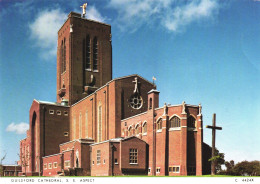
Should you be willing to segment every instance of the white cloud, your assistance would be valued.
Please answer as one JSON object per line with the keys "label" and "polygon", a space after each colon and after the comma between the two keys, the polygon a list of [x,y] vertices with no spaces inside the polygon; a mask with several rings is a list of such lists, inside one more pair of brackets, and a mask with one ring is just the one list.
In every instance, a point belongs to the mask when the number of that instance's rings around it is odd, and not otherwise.
{"label": "white cloud", "polygon": [[125,0],[110,0],[109,7],[114,9],[118,12],[118,16],[117,20],[119,27],[123,29],[128,28],[135,30],[142,25],[151,23],[156,24],[158,20],[166,29],[170,31],[177,32],[186,26],[193,22],[198,21],[202,19],[207,19],[213,17],[219,8],[217,0],[192,0],[188,1],[178,0]]}
{"label": "white cloud", "polygon": [[94,6],[91,6],[87,8],[86,16],[88,19],[95,20],[101,22],[103,22],[107,19],[103,17],[102,16]]}
{"label": "white cloud", "polygon": [[29,128],[29,124],[22,122],[18,124],[13,123],[9,124],[7,128],[6,129],[7,132],[15,132],[17,134],[25,134],[26,132]]}
{"label": "white cloud", "polygon": [[48,59],[51,57],[56,56],[57,38],[57,33],[59,29],[62,25],[66,19],[67,15],[59,9],[54,9],[52,10],[44,10],[38,13],[38,14],[35,20],[30,24],[29,25],[31,36],[31,38],[35,41],[35,45],[40,48],[42,49],[41,55],[44,59]]}
{"label": "white cloud", "polygon": [[177,31],[187,25],[195,21],[199,21],[199,20],[212,17],[214,13],[218,8],[218,3],[217,5],[216,1],[210,0],[202,0],[198,1],[193,1],[186,5],[178,7],[175,8],[172,13],[168,13],[165,18],[163,22],[164,22],[165,27],[171,31]]}
{"label": "white cloud", "polygon": [[[47,60],[51,58],[51,57],[55,57],[57,52],[57,33],[59,29],[63,24],[67,17],[67,14],[59,9],[54,9],[50,10],[44,10],[38,13],[35,20],[31,23],[30,22],[29,26],[31,37],[35,42],[35,46],[41,48],[41,54],[40,52],[41,57],[42,57]],[[95,20],[100,22],[104,22],[106,20],[105,19],[94,6],[90,6],[89,8],[88,6],[86,17],[89,19]]]}

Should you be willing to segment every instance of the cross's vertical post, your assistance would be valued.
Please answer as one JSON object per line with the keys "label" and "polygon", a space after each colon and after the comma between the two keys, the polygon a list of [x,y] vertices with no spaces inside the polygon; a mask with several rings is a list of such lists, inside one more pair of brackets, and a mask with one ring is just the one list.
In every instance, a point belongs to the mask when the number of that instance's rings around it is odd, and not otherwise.
{"label": "cross's vertical post", "polygon": [[[214,112],[212,120],[212,126],[208,125],[205,127],[208,128],[212,129],[212,158],[216,157],[215,156],[215,148],[216,134],[216,130],[222,130],[222,127],[217,127],[216,124],[216,115]],[[216,165],[215,167],[216,162],[217,161],[213,160],[211,162],[211,175],[215,175],[216,171]]]}
{"label": "cross's vertical post", "polygon": [[[216,132],[215,128],[212,128],[212,159],[215,155],[215,136],[216,138],[215,134]],[[215,162],[213,159],[211,166],[211,175],[215,175]],[[215,127],[216,125],[216,115],[214,112],[212,120],[212,126]]]}

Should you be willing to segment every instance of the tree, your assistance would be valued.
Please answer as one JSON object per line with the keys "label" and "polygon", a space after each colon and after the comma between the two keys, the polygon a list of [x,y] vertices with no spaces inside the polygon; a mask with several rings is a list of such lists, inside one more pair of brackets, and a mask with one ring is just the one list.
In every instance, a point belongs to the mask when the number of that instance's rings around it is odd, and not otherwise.
{"label": "tree", "polygon": [[2,163],[4,159],[5,161],[6,156],[6,152],[4,151],[5,152],[3,156],[2,158],[1,156],[0,165],[0,176],[4,175],[3,174],[3,168]]}
{"label": "tree", "polygon": [[243,161],[236,164],[235,164],[233,160],[232,159],[229,163],[228,161],[225,162],[226,170],[221,173],[227,175],[244,176],[260,176],[260,161],[250,161],[252,162],[247,161]]}
{"label": "tree", "polygon": [[220,153],[218,149],[216,147],[215,152],[215,156],[209,159],[210,162],[215,162],[216,172],[217,173],[219,173],[221,170],[222,172],[221,165],[225,164],[224,153]]}
{"label": "tree", "polygon": [[233,169],[235,165],[235,163],[232,159],[230,162],[226,161],[225,162],[226,170],[224,174],[229,175],[234,175],[234,173]]}
{"label": "tree", "polygon": [[235,165],[233,169],[234,175],[245,176],[249,175],[250,176],[260,176],[260,161],[252,161],[250,162],[246,161],[242,161]]}
{"label": "tree", "polygon": [[5,152],[3,157],[1,158],[0,165],[2,165],[2,161],[6,158],[6,152],[4,151]]}

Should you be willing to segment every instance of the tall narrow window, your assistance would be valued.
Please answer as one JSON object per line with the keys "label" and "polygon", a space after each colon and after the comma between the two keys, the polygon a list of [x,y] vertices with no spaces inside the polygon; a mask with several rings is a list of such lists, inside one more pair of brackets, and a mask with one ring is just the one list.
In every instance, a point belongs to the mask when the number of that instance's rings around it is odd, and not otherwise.
{"label": "tall narrow window", "polygon": [[85,116],[85,137],[88,138],[88,111],[86,111]]}
{"label": "tall narrow window", "polygon": [[97,150],[97,164],[100,164],[101,162],[101,150]]}
{"label": "tall narrow window", "polygon": [[100,142],[102,138],[102,107],[103,106],[99,105],[98,110],[98,142]]}
{"label": "tall narrow window", "polygon": [[66,39],[65,37],[63,41],[62,39],[60,54],[60,69],[61,73],[65,72],[66,70]]}
{"label": "tall narrow window", "polygon": [[196,121],[194,117],[193,116],[189,116],[188,119],[188,123],[187,121],[188,127],[195,128],[195,123]]}
{"label": "tall narrow window", "polygon": [[139,125],[137,125],[136,128],[135,132],[137,136],[138,134],[139,136]]}
{"label": "tall narrow window", "polygon": [[171,128],[180,127],[180,118],[179,118],[176,116],[174,116],[170,121],[170,126],[169,127]]}
{"label": "tall narrow window", "polygon": [[145,122],[143,126],[143,133],[147,133],[147,123]]}
{"label": "tall narrow window", "polygon": [[157,127],[156,125],[157,129],[157,130],[161,130],[162,128],[162,119],[160,119],[157,123]]}
{"label": "tall narrow window", "polygon": [[85,63],[86,61],[86,66],[85,64],[86,69],[91,69],[90,56],[90,39],[89,34],[86,38],[86,54],[85,52],[86,59]]}
{"label": "tall narrow window", "polygon": [[149,109],[152,109],[152,98],[150,98],[149,101]]}
{"label": "tall narrow window", "polygon": [[79,138],[82,138],[82,116],[80,112],[79,119]]}
{"label": "tall narrow window", "polygon": [[76,117],[74,115],[73,124],[73,136],[75,140],[76,138]]}
{"label": "tall narrow window", "polygon": [[60,72],[63,73],[63,57],[64,47],[63,49],[64,45],[63,40],[62,41],[60,51]]}
{"label": "tall narrow window", "polygon": [[93,41],[93,70],[97,70],[98,68],[98,46],[97,37],[95,37]]}
{"label": "tall narrow window", "polygon": [[64,49],[63,55],[64,53],[63,60],[63,72],[67,71],[66,70],[66,38],[64,38],[64,48],[63,51]]}
{"label": "tall narrow window", "polygon": [[133,132],[132,127],[129,127],[128,134],[128,136],[132,136],[133,134]]}

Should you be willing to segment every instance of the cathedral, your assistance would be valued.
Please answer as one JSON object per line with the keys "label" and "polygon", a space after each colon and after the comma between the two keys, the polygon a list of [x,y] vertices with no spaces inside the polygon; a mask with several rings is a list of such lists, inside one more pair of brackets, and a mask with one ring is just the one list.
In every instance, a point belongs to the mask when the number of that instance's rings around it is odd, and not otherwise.
{"label": "cathedral", "polygon": [[35,176],[104,176],[127,175],[171,176],[200,175],[210,173],[210,164],[208,160],[211,155],[211,148],[203,142],[203,128],[202,109],[201,105],[191,105],[184,102],[176,105],[165,104],[159,108],[159,92],[155,84],[136,74],[112,79],[112,58],[111,25],[87,19],[79,13],[70,12],[67,19],[58,31],[57,54],[57,83],[56,102],[33,100],[29,114],[30,125],[26,138],[20,141],[20,164],[23,170],[18,175]]}

